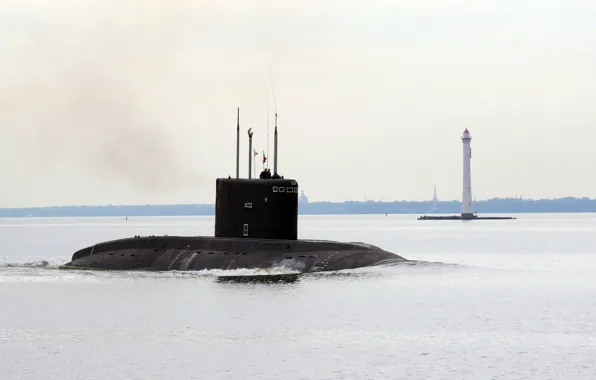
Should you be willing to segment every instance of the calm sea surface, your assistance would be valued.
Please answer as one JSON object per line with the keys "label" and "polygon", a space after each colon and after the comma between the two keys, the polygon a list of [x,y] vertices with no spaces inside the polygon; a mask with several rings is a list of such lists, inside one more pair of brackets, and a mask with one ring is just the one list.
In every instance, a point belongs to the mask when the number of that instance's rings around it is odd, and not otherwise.
{"label": "calm sea surface", "polygon": [[75,250],[103,240],[136,235],[213,235],[213,217],[105,218],[0,219],[0,379],[388,379],[596,379],[596,214],[519,215],[516,221],[417,221],[415,215],[385,216],[300,216],[300,237],[369,242],[413,260],[418,264],[307,276],[292,284],[245,284],[219,283],[214,279],[222,272],[154,273],[63,271],[56,267],[68,261]]}

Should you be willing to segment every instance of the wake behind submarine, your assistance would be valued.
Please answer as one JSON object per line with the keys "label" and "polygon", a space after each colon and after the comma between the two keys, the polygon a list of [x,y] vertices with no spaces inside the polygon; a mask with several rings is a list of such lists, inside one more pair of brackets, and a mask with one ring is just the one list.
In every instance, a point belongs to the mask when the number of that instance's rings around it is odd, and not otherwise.
{"label": "wake behind submarine", "polygon": [[63,265],[61,269],[130,270],[163,271],[183,271],[286,268],[303,273],[352,269],[408,261],[402,257],[375,246],[363,243],[298,239],[298,182],[293,179],[285,179],[277,175],[277,114],[275,114],[274,150],[274,174],[271,179],[251,179],[252,153],[252,134],[249,128],[249,179],[239,177],[239,153],[240,127],[238,110],[236,162],[236,178],[216,178],[215,236],[138,236],[103,242],[75,251],[70,262]]}

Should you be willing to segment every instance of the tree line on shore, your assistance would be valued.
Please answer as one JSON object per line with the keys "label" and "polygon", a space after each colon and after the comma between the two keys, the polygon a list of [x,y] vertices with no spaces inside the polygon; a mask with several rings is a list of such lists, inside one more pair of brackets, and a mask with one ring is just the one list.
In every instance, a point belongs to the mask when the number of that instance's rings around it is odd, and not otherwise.
{"label": "tree line on shore", "polygon": [[[171,216],[214,215],[214,204],[181,204],[179,205],[131,205],[77,206],[59,206],[20,208],[0,208],[0,217],[62,217],[123,216]],[[378,202],[374,201],[360,202],[356,201],[347,202],[316,202],[299,204],[299,213],[315,215],[336,214],[459,214],[461,210],[461,201],[423,201],[419,202],[411,201]],[[498,198],[474,202],[474,211],[479,214],[502,213],[563,213],[596,212],[596,199],[565,197],[567,198],[534,200],[514,198]]]}

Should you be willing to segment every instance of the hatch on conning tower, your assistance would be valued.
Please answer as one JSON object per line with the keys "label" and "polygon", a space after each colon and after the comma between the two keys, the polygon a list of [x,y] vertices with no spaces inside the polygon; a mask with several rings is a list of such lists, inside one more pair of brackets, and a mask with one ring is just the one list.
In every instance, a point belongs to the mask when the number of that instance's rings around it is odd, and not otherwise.
{"label": "hatch on conning tower", "polygon": [[252,238],[277,239],[297,240],[298,220],[298,185],[295,180],[287,179],[246,179],[218,178],[216,182],[215,231],[215,237]]}

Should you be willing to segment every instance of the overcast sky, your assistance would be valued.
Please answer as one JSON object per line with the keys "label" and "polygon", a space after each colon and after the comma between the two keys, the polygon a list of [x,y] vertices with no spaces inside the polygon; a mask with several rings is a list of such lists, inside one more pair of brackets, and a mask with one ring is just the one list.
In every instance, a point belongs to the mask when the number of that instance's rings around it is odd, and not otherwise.
{"label": "overcast sky", "polygon": [[585,0],[449,0],[285,1],[219,0],[210,2],[174,0],[0,0],[0,176],[0,207],[87,204],[213,203],[216,178],[235,174],[235,140],[236,106],[241,108],[241,176],[248,176],[248,127],[253,127],[255,150],[267,150],[267,124],[271,130],[269,152],[273,154],[273,125],[274,99],[269,100],[271,66],[279,124],[279,169],[286,178],[295,178],[312,201],[375,200],[430,200],[435,184],[440,200],[461,199],[462,169],[462,132],[467,126],[472,134],[472,193],[478,199],[522,195],[526,198],[577,196],[596,197],[596,2]]}

